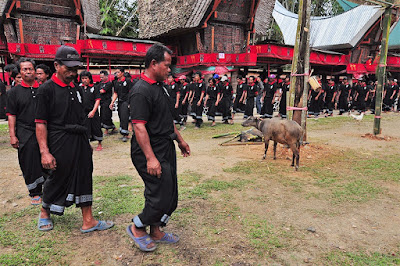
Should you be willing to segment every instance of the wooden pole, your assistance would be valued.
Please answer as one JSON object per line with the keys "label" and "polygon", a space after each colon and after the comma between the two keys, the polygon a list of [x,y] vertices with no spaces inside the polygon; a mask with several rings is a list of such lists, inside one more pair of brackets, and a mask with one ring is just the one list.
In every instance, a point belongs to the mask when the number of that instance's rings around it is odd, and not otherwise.
{"label": "wooden pole", "polygon": [[[304,61],[304,73],[310,73],[309,67],[310,65],[310,44],[309,46],[310,38],[310,22],[311,10],[310,6],[311,4],[311,0],[307,0],[306,22],[306,26],[304,30],[307,34],[306,39],[305,56]],[[301,137],[301,142],[299,142],[303,144],[306,140],[307,142],[307,130],[306,126],[307,116],[307,110],[302,110],[301,117],[301,126],[303,130],[303,134]],[[300,106],[304,108],[307,107],[309,86],[308,84],[309,76],[307,75],[308,76],[304,76],[304,80],[302,102]]]}
{"label": "wooden pole", "polygon": [[211,29],[211,53],[214,53],[214,41],[215,43],[214,37],[215,39],[214,32],[214,26],[212,26]]}
{"label": "wooden pole", "polygon": [[381,133],[381,127],[380,125],[381,119],[383,88],[386,72],[386,67],[388,48],[388,42],[390,30],[391,20],[391,15],[392,9],[389,7],[387,7],[384,14],[383,25],[383,30],[381,43],[380,60],[378,67],[377,74],[377,78],[378,82],[376,94],[375,112],[374,125],[373,132],[375,136]]}
{"label": "wooden pole", "polygon": [[[310,20],[310,14],[309,10],[311,5],[311,0],[299,0],[299,11],[295,45],[294,48],[294,52],[291,69],[291,80],[289,94],[287,98],[287,107],[296,107],[298,108],[303,107],[303,93],[307,78],[305,78],[308,73],[309,58],[307,60],[304,58],[309,57],[309,52],[307,54],[307,49],[309,49],[309,41],[307,41],[309,38],[309,24],[306,23]],[[302,110],[288,110],[288,120],[295,120],[300,126],[302,123]]]}

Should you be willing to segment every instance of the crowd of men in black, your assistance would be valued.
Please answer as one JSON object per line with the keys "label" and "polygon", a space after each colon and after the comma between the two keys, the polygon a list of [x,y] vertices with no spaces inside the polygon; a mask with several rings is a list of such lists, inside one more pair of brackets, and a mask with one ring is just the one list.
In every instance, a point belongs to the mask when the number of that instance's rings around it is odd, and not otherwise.
{"label": "crowd of men in black", "polygon": [[[308,116],[318,118],[322,113],[326,116],[333,116],[333,110],[338,109],[340,115],[346,112],[350,112],[353,110],[358,111],[359,114],[364,113],[368,110],[374,115],[375,111],[377,81],[359,79],[351,85],[345,77],[339,81],[339,84],[335,84],[334,78],[328,80],[327,84],[322,84],[320,78],[317,79],[321,86],[321,90],[310,90],[308,98]],[[392,111],[397,111],[397,106],[400,95],[400,91],[396,79],[390,78],[384,86],[382,110],[385,112]]]}

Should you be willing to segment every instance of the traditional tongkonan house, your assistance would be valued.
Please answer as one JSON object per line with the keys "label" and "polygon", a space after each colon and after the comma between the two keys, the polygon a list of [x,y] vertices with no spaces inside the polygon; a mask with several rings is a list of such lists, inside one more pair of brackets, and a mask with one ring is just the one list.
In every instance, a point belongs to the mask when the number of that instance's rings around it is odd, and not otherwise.
{"label": "traditional tongkonan house", "polygon": [[[101,30],[99,0],[0,0],[0,55],[2,66],[17,60],[23,56],[35,59],[37,63],[47,63],[50,67],[58,47],[63,44],[74,46],[84,59],[85,67],[90,68],[111,70],[111,66],[123,66],[140,65],[148,48],[152,45],[153,41],[127,39],[101,36],[97,34]],[[3,71],[2,79],[8,80]]]}

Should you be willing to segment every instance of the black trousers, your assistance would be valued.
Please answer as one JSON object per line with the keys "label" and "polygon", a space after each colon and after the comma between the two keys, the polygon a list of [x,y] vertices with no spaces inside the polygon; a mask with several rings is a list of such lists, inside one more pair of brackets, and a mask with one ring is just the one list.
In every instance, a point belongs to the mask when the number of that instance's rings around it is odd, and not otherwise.
{"label": "black trousers", "polygon": [[331,114],[333,114],[334,104],[334,102],[332,102],[332,97],[326,97],[326,101],[327,109],[326,113]]}
{"label": "black trousers", "polygon": [[261,114],[265,116],[264,117],[268,118],[272,118],[273,116],[273,110],[272,97],[265,97],[264,99],[264,103],[262,107]]}
{"label": "black trousers", "polygon": [[96,112],[93,118],[88,118],[86,113],[85,125],[87,129],[88,133],[89,140],[92,141],[102,141],[103,139],[103,133],[101,129],[101,123],[99,114]]}
{"label": "black trousers", "polygon": [[340,114],[341,114],[348,111],[348,107],[347,96],[346,98],[344,97],[339,97],[339,110]]}
{"label": "black trousers", "polygon": [[207,116],[209,121],[215,121],[215,115],[217,107],[215,106],[216,100],[217,99],[210,99],[212,98],[208,99],[207,103],[208,111]]}
{"label": "black trousers", "polygon": [[200,99],[193,99],[192,108],[193,108],[192,112],[194,113],[194,118],[196,121],[195,125],[197,126],[195,127],[200,127],[203,122],[202,118],[203,108],[203,102],[202,100],[199,106],[197,104],[199,100]]}
{"label": "black trousers", "polygon": [[145,188],[144,194],[145,198],[145,206],[141,213],[133,219],[135,226],[140,228],[150,225],[158,225],[165,226],[167,223],[171,215],[177,207],[178,201],[177,167],[175,146],[172,140],[167,137],[165,138],[150,139],[151,145],[155,154],[161,165],[162,173],[160,178],[147,174],[147,161],[143,153],[135,139],[132,137],[131,156],[133,164],[144,182]]}
{"label": "black trousers", "polygon": [[129,135],[128,127],[129,121],[129,114],[130,116],[129,110],[129,106],[128,102],[119,102],[118,105],[118,113],[120,121],[120,132],[121,134],[126,136]]}
{"label": "black trousers", "polygon": [[68,207],[74,204],[79,207],[91,206],[93,201],[92,186],[92,173],[93,169],[92,150],[89,143],[87,134],[80,134],[68,133],[62,130],[48,130],[48,141],[50,153],[56,158],[57,167],[45,181],[43,192],[43,201],[42,206],[54,214],[59,215],[63,215],[65,207]]}
{"label": "black trousers", "polygon": [[[287,106],[286,102],[286,98],[282,97],[279,105],[279,114],[280,114],[282,118],[286,118],[287,116],[287,109],[286,111]],[[286,93],[285,91],[284,93]]]}
{"label": "black trousers", "polygon": [[35,133],[19,126],[17,126],[17,135],[19,142],[18,154],[18,158],[21,170],[23,174],[24,180],[29,192],[30,197],[38,196],[42,196],[42,186],[45,181],[45,176],[43,168],[42,168],[40,152]]}
{"label": "black trousers", "polygon": [[239,103],[239,101],[242,96],[243,95],[236,95],[235,100],[233,104],[233,113],[240,112],[244,111],[245,107],[243,104],[244,103]]}
{"label": "black trousers", "polygon": [[112,111],[109,107],[109,106],[111,102],[103,102],[105,103],[101,103],[100,109],[101,127],[107,129],[115,129],[115,126],[112,120]]}
{"label": "black trousers", "polygon": [[180,103],[181,107],[181,112],[180,114],[183,118],[185,122],[187,120],[188,110],[188,104],[187,102],[184,104]]}
{"label": "black trousers", "polygon": [[222,110],[222,114],[223,118],[224,121],[232,119],[231,109],[231,105],[229,104],[231,103],[230,98],[226,97],[224,97],[221,102],[222,106],[221,105]]}
{"label": "black trousers", "polygon": [[245,107],[245,111],[244,118],[246,118],[252,116],[253,116],[254,104],[254,97],[251,97],[247,98]]}

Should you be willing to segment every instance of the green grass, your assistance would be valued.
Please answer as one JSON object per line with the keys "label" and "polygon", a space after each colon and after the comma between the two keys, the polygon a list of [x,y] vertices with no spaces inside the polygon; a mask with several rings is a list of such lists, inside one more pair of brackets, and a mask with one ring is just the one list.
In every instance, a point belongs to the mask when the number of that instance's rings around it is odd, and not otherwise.
{"label": "green grass", "polygon": [[94,177],[94,190],[95,188],[94,198],[100,198],[94,202],[94,211],[101,212],[105,215],[112,217],[124,214],[132,214],[137,213],[144,207],[144,199],[143,194],[144,188],[142,183],[135,184],[132,176],[113,176],[109,177]]}
{"label": "green grass", "polygon": [[376,253],[368,254],[364,252],[357,253],[351,252],[331,252],[324,258],[332,265],[369,265],[373,266],[380,265],[400,265],[400,257],[397,255],[386,254]]}
{"label": "green grass", "polygon": [[244,221],[241,223],[248,232],[248,238],[251,246],[257,250],[259,256],[263,256],[266,254],[270,255],[275,249],[284,247],[284,245],[276,233],[276,230],[273,225],[263,218],[254,215],[251,217],[242,220]]}

